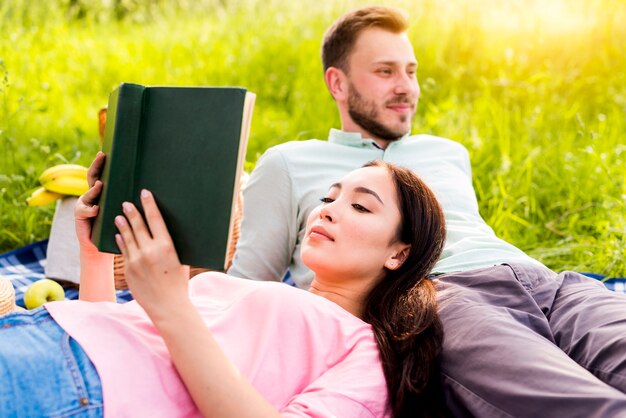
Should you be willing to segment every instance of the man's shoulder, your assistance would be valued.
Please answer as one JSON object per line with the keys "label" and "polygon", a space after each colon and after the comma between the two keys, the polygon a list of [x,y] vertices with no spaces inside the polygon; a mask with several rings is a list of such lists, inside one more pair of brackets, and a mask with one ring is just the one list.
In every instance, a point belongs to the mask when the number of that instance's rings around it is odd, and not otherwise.
{"label": "man's shoulder", "polygon": [[292,173],[293,171],[300,172],[303,167],[314,167],[326,165],[329,151],[334,145],[324,140],[311,139],[309,140],[303,140],[291,141],[275,145],[267,149],[259,159],[257,165],[257,177],[260,172],[271,177]]}
{"label": "man's shoulder", "polygon": [[326,140],[310,139],[308,140],[298,140],[290,141],[275,145],[266,150],[259,161],[263,161],[264,164],[270,164],[284,166],[288,166],[304,164],[311,164],[315,165],[323,162],[327,160],[329,154],[333,154],[330,150],[339,146]]}
{"label": "man's shoulder", "polygon": [[297,152],[302,152],[307,150],[311,150],[324,149],[332,145],[329,141],[325,140],[313,139],[307,140],[295,140],[289,141],[275,145],[269,148],[266,152],[282,152],[286,153]]}
{"label": "man's shoulder", "polygon": [[[284,164],[304,162],[328,162],[328,158],[332,155],[334,160],[351,160],[360,157],[363,152],[369,155],[370,148],[355,147],[326,140],[310,139],[308,140],[297,140],[285,142],[268,148],[265,152],[263,158],[272,161],[280,160]],[[459,142],[443,137],[427,134],[414,134],[397,141],[396,150],[402,152],[417,152],[424,155],[430,155],[434,157],[443,155],[469,158],[469,153],[465,146]]]}
{"label": "man's shoulder", "polygon": [[461,143],[451,139],[428,134],[416,134],[408,137],[406,142],[410,144],[414,144],[418,143],[423,146],[435,146],[445,148],[461,150],[467,152],[466,147]]}

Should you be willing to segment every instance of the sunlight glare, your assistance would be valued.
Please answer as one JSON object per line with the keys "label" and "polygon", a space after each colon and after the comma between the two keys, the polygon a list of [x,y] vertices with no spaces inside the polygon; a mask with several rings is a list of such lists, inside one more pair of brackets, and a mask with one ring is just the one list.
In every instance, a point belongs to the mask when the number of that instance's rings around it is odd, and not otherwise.
{"label": "sunlight glare", "polygon": [[[483,13],[483,28],[508,32],[539,32],[546,35],[559,36],[589,30],[596,22],[595,16],[591,12],[592,8],[587,6],[587,0],[526,0],[522,1],[510,0],[498,0],[491,2],[491,7]],[[484,6],[486,2],[481,2]]]}

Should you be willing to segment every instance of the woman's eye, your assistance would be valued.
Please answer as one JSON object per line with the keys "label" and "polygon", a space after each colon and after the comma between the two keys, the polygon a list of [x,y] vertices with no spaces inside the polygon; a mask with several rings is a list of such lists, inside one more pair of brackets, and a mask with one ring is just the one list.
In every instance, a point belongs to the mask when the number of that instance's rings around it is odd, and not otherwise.
{"label": "woman's eye", "polygon": [[319,200],[323,203],[332,203],[334,200],[332,198],[326,197],[324,197]]}
{"label": "woman's eye", "polygon": [[353,208],[360,212],[371,212],[368,209],[363,206],[359,204],[352,204]]}

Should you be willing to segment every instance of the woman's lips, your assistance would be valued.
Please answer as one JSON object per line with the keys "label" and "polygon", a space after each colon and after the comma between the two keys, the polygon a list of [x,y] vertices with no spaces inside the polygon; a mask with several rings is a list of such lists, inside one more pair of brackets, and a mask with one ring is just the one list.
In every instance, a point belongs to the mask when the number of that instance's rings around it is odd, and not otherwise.
{"label": "woman's lips", "polygon": [[332,235],[323,227],[318,225],[319,226],[313,226],[310,231],[308,235],[312,238],[326,239],[331,241],[335,241]]}

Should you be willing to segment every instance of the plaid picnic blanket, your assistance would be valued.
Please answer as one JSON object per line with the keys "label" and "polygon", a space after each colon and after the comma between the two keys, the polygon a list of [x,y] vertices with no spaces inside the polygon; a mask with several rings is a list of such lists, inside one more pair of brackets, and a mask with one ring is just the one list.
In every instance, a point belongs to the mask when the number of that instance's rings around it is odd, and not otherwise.
{"label": "plaid picnic blanket", "polygon": [[[10,279],[14,287],[16,296],[16,304],[24,308],[24,293],[30,284],[38,280],[45,278],[44,269],[46,261],[46,255],[48,240],[46,239],[0,255],[0,275]],[[78,299],[78,288],[67,283],[64,287],[66,299]],[[116,290],[118,304],[132,300],[132,296],[128,290]]]}
{"label": "plaid picnic blanket", "polygon": [[[7,277],[12,281],[15,289],[17,305],[24,307],[23,297],[26,290],[30,284],[38,280],[45,278],[44,269],[46,261],[46,255],[48,240],[43,240],[26,246],[0,255],[0,275]],[[605,286],[609,289],[617,292],[626,294],[626,278],[611,278],[596,274],[583,272],[581,273],[603,282]],[[66,299],[78,299],[78,291],[75,286],[68,285],[64,286]],[[117,299],[119,303],[123,303],[132,300],[132,296],[128,290],[117,290]],[[288,276],[286,282],[289,283]]]}
{"label": "plaid picnic blanket", "polygon": [[592,278],[602,281],[607,288],[616,292],[626,294],[626,278],[616,278],[608,277],[601,275],[593,273],[585,272],[581,272],[581,274],[585,275]]}

